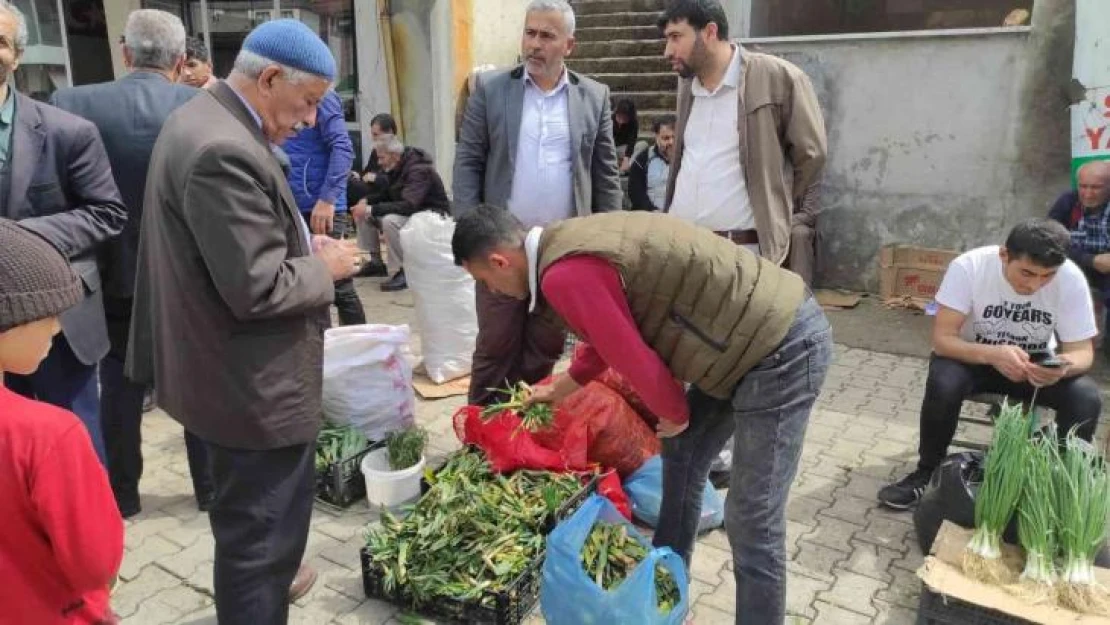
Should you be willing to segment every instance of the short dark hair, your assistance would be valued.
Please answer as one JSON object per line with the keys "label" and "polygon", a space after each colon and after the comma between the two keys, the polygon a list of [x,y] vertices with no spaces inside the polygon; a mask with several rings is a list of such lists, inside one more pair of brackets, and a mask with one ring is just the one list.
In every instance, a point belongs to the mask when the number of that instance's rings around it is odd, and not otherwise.
{"label": "short dark hair", "polygon": [[198,37],[190,37],[186,39],[186,59],[190,61],[194,59],[204,63],[210,63],[210,57],[208,49],[203,40]]}
{"label": "short dark hair", "polygon": [[371,120],[370,125],[372,126],[376,125],[384,132],[390,134],[397,134],[397,127],[395,119],[388,113],[381,113],[374,116]]}
{"label": "short dark hair", "polygon": [[617,100],[613,110],[613,114],[623,114],[629,117],[631,122],[637,120],[637,110],[634,101],[626,97]]}
{"label": "short dark hair", "polygon": [[657,21],[657,25],[660,31],[664,31],[668,24],[685,21],[697,31],[701,31],[710,23],[716,23],[718,28],[717,39],[723,41],[727,40],[729,27],[726,14],[719,0],[671,0],[667,5],[663,13]]}
{"label": "short dark hair", "polygon": [[518,246],[522,244],[526,233],[525,227],[508,209],[482,204],[458,218],[452,240],[452,248],[455,264],[460,266],[485,254],[502,245]]}
{"label": "short dark hair", "polygon": [[1066,261],[1070,246],[1070,236],[1068,230],[1062,225],[1054,220],[1043,218],[1033,218],[1019,223],[1011,230],[1006,239],[1004,245],[1010,260],[1025,258],[1044,268],[1056,268]]}
{"label": "short dark hair", "polygon": [[661,128],[665,126],[670,127],[673,129],[676,125],[677,120],[674,114],[667,113],[656,118],[653,122],[652,127],[653,133],[658,134]]}

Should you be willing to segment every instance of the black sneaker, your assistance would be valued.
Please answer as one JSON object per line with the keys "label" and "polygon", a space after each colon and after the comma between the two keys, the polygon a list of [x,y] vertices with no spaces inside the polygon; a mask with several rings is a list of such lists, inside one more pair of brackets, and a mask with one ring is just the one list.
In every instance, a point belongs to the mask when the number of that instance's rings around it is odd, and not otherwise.
{"label": "black sneaker", "polygon": [[919,468],[899,481],[884,487],[880,490],[877,497],[880,503],[895,510],[906,510],[916,505],[920,499],[931,477],[932,471]]}

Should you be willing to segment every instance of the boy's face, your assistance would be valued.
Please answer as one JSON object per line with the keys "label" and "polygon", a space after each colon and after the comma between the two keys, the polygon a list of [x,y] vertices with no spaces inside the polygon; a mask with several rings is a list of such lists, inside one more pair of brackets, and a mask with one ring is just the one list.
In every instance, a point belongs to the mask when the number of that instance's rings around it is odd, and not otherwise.
{"label": "boy's face", "polygon": [[0,333],[0,371],[22,375],[28,375],[35,372],[50,350],[53,338],[60,330],[60,325],[56,316],[22,325]]}

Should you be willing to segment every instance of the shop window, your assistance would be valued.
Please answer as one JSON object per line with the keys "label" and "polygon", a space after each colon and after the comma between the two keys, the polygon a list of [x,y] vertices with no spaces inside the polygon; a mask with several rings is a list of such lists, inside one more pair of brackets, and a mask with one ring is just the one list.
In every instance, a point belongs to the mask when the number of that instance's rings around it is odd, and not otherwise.
{"label": "shop window", "polygon": [[1028,26],[1032,10],[1033,0],[751,0],[750,37],[769,37],[909,31]]}

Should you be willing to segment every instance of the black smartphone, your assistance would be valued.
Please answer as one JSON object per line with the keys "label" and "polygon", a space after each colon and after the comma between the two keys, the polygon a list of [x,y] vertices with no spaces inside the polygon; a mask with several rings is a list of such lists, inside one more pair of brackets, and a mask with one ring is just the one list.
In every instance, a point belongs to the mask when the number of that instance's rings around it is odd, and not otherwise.
{"label": "black smartphone", "polygon": [[1065,362],[1061,360],[1052,352],[1036,352],[1029,355],[1033,363],[1046,368],[1060,368],[1064,366]]}

